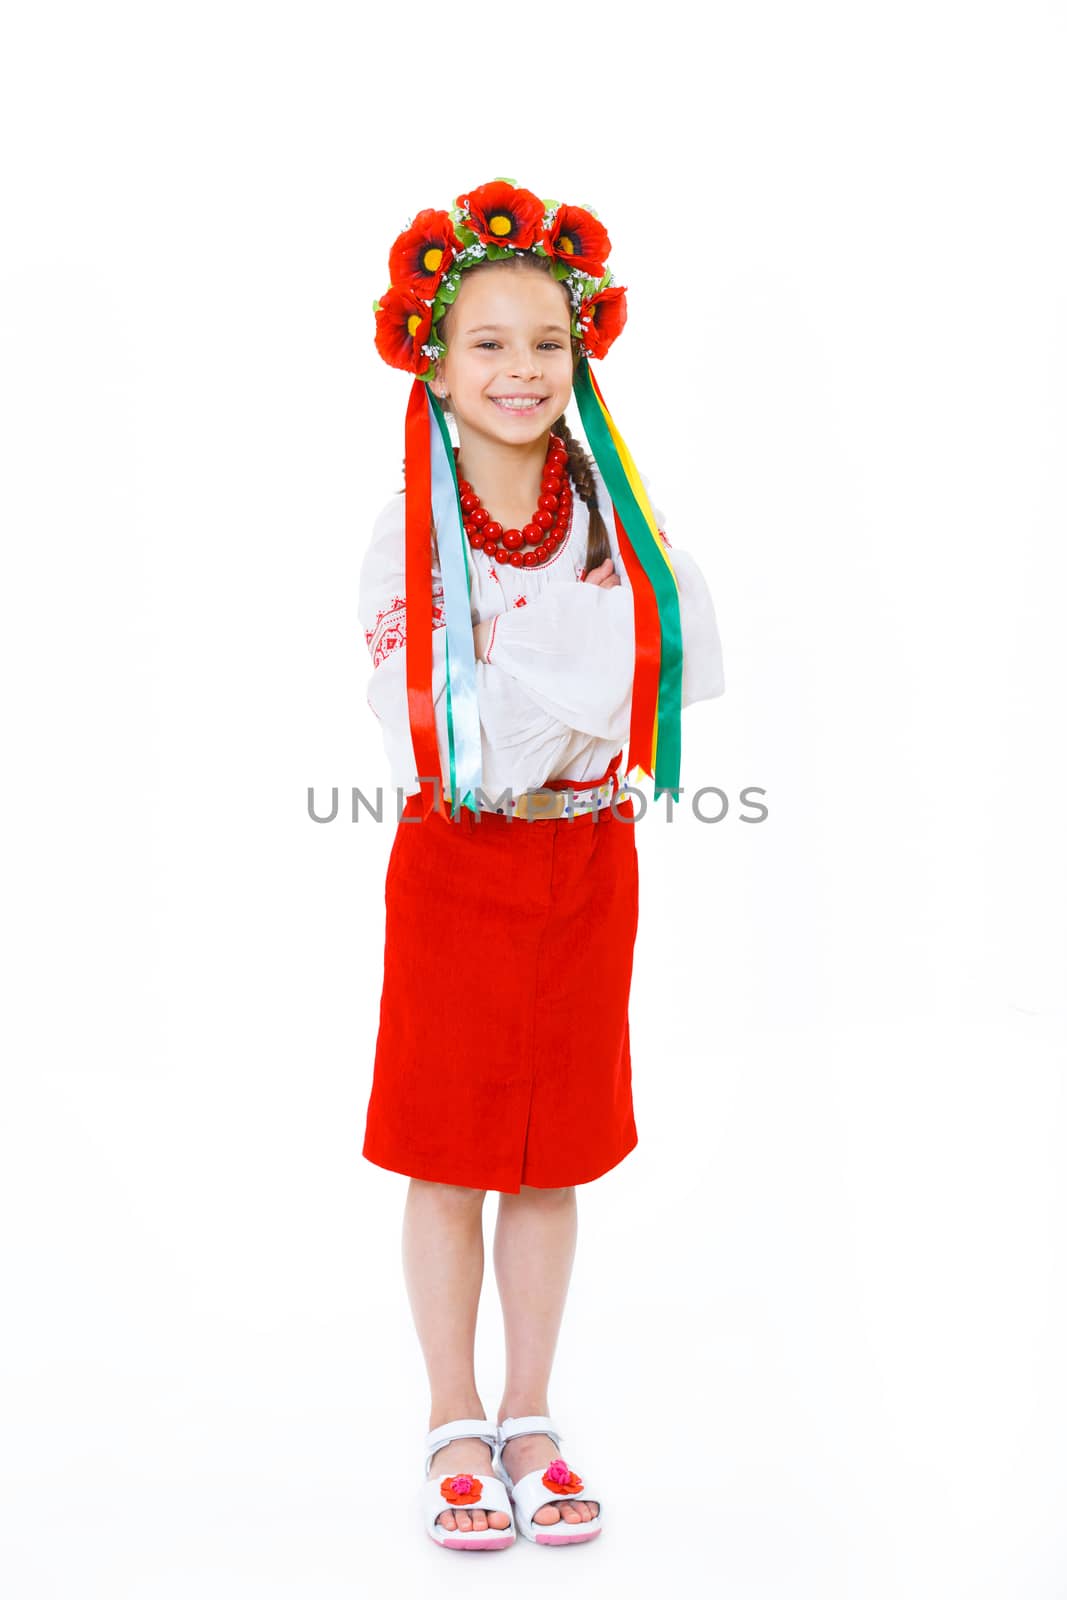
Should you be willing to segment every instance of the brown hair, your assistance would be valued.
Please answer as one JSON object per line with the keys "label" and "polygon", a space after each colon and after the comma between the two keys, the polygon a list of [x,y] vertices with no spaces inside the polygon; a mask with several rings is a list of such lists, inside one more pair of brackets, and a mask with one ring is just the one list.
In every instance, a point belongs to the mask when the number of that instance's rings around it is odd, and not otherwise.
{"label": "brown hair", "polygon": [[[552,424],[550,431],[562,439],[567,449],[569,474],[577,494],[587,506],[589,526],[586,561],[583,576],[600,565],[613,553],[598,502],[592,457],[570,431],[564,414]],[[551,258],[532,254],[510,256],[482,261],[467,269],[464,275],[493,268],[532,268],[548,271],[551,267]],[[436,527],[431,524],[431,540],[434,562],[439,565]],[[572,355],[575,371],[580,357],[580,342],[572,336]],[[445,327],[451,310],[449,306],[437,325],[446,344]],[[561,283],[562,293],[567,294],[565,286]]]}

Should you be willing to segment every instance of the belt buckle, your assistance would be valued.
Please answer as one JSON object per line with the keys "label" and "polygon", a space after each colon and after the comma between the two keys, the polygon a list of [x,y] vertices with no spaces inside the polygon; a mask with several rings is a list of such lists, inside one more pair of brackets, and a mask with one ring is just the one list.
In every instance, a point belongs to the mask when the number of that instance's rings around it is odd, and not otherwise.
{"label": "belt buckle", "polygon": [[555,819],[564,815],[566,810],[566,791],[528,790],[518,797],[513,808],[513,816],[529,822]]}

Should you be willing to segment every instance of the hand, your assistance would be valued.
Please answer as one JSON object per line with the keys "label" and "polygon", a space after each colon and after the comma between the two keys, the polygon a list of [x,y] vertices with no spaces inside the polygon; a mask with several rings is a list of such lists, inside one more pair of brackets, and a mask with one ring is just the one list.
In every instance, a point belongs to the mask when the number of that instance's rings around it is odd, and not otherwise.
{"label": "hand", "polygon": [[583,581],[588,584],[606,588],[621,586],[621,578],[615,573],[613,559],[609,557],[599,566],[587,573]]}

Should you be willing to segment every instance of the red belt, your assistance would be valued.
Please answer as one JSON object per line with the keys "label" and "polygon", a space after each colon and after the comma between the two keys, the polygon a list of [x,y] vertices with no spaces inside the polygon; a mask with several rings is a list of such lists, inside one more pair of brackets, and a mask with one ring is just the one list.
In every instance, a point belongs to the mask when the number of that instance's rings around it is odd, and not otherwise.
{"label": "red belt", "polygon": [[[597,788],[610,777],[612,784],[612,805],[620,787],[617,775],[623,753],[621,749],[611,761],[604,774],[591,780],[573,781],[562,779],[549,780],[536,787],[534,794],[542,790],[561,791],[579,791]],[[552,820],[560,815],[559,810],[538,815],[536,806],[533,814],[524,816],[525,821]],[[474,824],[474,816],[468,808],[460,808],[458,814],[461,824],[468,826]],[[406,802],[408,806],[415,806],[417,797],[411,795]],[[525,792],[519,799],[519,804],[525,804],[528,796]],[[451,800],[447,795],[444,802],[451,808]]]}
{"label": "red belt", "polygon": [[565,779],[547,780],[538,787],[554,790],[571,790],[580,791],[598,787],[611,777],[613,799],[619,788],[617,774],[623,754],[621,749],[613,758],[605,772],[600,777],[585,781],[576,781]]}

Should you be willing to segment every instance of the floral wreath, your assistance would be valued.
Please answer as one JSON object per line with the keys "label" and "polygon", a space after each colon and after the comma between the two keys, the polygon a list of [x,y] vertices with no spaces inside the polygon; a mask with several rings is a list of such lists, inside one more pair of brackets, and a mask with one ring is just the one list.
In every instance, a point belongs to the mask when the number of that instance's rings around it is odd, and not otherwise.
{"label": "floral wreath", "polygon": [[375,345],[385,362],[429,382],[447,348],[440,334],[439,321],[457,297],[463,272],[482,261],[533,254],[551,259],[551,275],[566,286],[571,302],[571,333],[583,355],[601,359],[622,330],[627,316],[626,289],[616,283],[606,261],[612,244],[594,209],[542,199],[508,179],[496,179],[457,197],[451,211],[422,209],[394,242],[389,255],[390,288],[373,305],[376,321]]}

